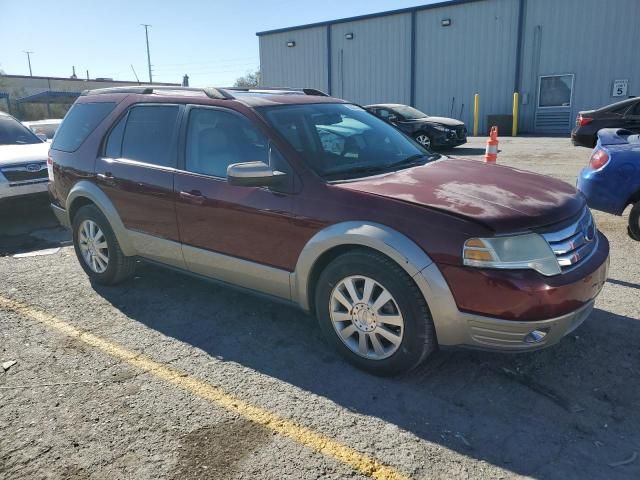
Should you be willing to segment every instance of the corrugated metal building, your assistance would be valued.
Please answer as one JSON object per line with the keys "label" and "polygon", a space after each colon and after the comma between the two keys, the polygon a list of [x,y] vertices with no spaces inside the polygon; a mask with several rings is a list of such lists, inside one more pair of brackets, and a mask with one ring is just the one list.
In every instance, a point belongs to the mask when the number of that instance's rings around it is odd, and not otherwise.
{"label": "corrugated metal building", "polygon": [[541,133],[569,133],[578,111],[608,104],[640,93],[640,64],[635,46],[640,45],[640,0],[454,0],[435,4],[302,26],[259,32],[262,83],[269,86],[312,87],[361,104],[378,103],[406,103],[430,114],[458,118],[472,126],[474,93],[480,94],[480,132],[487,132],[487,115],[511,114],[513,92],[520,92],[520,131]]}

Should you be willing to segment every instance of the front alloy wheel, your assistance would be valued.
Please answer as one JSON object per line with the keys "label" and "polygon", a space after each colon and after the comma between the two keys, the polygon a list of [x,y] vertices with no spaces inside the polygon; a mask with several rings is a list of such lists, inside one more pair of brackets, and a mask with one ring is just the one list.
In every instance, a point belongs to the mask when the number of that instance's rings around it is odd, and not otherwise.
{"label": "front alloy wheel", "polygon": [[416,135],[415,139],[419,144],[428,149],[432,148],[431,147],[431,139],[427,134],[421,133],[417,135]]}
{"label": "front alloy wheel", "polygon": [[437,344],[434,326],[426,300],[414,281],[401,266],[389,258],[375,251],[363,248],[351,250],[337,257],[324,268],[317,281],[315,289],[315,310],[321,330],[329,343],[341,354],[356,366],[377,375],[395,375],[411,370],[437,349]]}
{"label": "front alloy wheel", "polygon": [[389,291],[379,283],[367,276],[350,276],[340,281],[331,292],[330,303],[330,315],[333,327],[344,344],[354,353],[362,357],[375,360],[381,360],[394,354],[401,345],[404,332],[404,320],[397,303]]}

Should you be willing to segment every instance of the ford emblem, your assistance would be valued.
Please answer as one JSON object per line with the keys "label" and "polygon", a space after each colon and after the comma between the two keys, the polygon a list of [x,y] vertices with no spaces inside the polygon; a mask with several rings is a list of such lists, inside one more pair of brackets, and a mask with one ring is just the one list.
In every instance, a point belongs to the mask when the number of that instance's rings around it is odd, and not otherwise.
{"label": "ford emblem", "polygon": [[30,172],[36,172],[40,171],[42,167],[41,166],[40,164],[29,164],[27,165],[26,166],[26,170]]}
{"label": "ford emblem", "polygon": [[583,231],[584,239],[588,242],[590,242],[594,240],[595,236],[595,228],[593,224],[589,224]]}

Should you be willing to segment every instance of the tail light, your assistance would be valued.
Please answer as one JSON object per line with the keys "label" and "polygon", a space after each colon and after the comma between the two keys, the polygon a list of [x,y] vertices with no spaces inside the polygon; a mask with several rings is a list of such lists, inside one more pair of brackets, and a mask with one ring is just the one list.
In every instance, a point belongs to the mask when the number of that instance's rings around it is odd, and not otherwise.
{"label": "tail light", "polygon": [[590,161],[590,165],[592,169],[597,170],[601,168],[606,165],[610,158],[607,152],[599,149],[594,152],[591,157]]}
{"label": "tail light", "polygon": [[593,118],[587,117],[583,117],[582,115],[578,115],[576,121],[576,125],[579,126],[585,126],[589,124],[593,121]]}
{"label": "tail light", "polygon": [[47,166],[48,178],[50,182],[53,182],[54,180],[53,169],[53,160],[49,154],[47,161]]}

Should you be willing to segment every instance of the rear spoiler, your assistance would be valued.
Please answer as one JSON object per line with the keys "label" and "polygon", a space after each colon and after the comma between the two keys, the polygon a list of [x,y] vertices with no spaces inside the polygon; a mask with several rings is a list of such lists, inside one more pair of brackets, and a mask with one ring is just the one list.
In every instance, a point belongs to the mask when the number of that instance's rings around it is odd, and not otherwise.
{"label": "rear spoiler", "polygon": [[[606,128],[598,131],[597,136],[601,145],[618,145],[631,143],[638,143],[638,135],[633,132],[629,130],[617,128]],[[630,135],[634,138],[629,139]]]}

